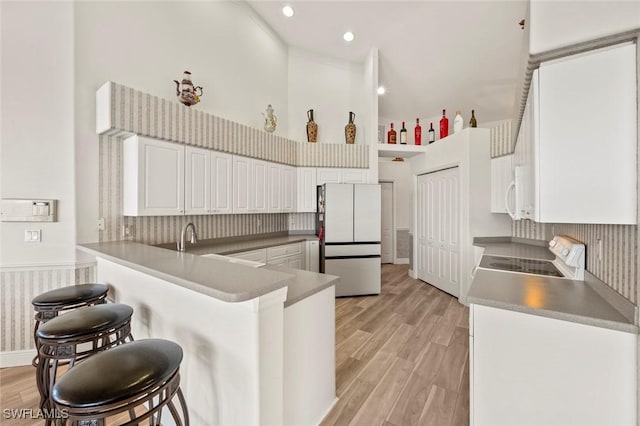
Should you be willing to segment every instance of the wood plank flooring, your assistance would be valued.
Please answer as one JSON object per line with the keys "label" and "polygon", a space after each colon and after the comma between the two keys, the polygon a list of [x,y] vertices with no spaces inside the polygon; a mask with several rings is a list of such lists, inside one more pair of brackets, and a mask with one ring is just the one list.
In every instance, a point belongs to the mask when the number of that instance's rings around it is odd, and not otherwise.
{"label": "wood plank flooring", "polygon": [[415,425],[460,426],[469,424],[468,309],[451,296],[423,282],[409,278],[407,265],[382,265],[382,291],[379,296],[373,296],[336,299],[336,382],[338,401],[321,425],[377,425],[394,426]]}
{"label": "wood plank flooring", "polygon": [[[413,425],[460,426],[469,424],[468,320],[469,310],[451,296],[423,282],[409,278],[406,265],[382,265],[382,293],[377,296],[336,299],[336,382],[338,401],[321,425],[375,425],[396,426]],[[37,409],[39,398],[35,383],[35,369],[30,366],[0,369],[0,423],[4,426],[32,426],[44,424],[41,419],[4,419],[2,409]]]}

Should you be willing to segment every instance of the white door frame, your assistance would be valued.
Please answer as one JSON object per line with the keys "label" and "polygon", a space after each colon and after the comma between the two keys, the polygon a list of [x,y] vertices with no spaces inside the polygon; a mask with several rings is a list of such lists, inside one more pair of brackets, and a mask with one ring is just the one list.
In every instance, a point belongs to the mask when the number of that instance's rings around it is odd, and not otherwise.
{"label": "white door frame", "polygon": [[395,180],[389,179],[381,180],[380,179],[379,184],[390,183],[392,187],[392,230],[391,235],[392,243],[392,263],[395,264],[397,263],[396,252],[396,234],[395,236],[396,230],[396,199]]}

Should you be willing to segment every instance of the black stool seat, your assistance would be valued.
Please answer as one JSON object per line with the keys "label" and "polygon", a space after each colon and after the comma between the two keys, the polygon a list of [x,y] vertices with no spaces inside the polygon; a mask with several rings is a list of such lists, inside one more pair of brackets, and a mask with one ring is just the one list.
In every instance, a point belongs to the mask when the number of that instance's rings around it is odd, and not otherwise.
{"label": "black stool seat", "polygon": [[85,301],[100,297],[107,294],[108,288],[105,284],[82,284],[78,285],[70,286],[46,292],[37,296],[32,299],[33,306],[42,308],[49,307],[53,307],[63,305],[72,305],[76,303],[84,303]]}
{"label": "black stool seat", "polygon": [[38,339],[54,339],[58,340],[63,339],[72,338],[76,339],[82,336],[92,334],[111,329],[129,319],[133,313],[133,308],[127,305],[121,304],[102,304],[89,307],[84,307],[54,318],[40,326],[36,333]]}
{"label": "black stool seat", "polygon": [[183,356],[181,347],[173,342],[161,339],[145,339],[127,343],[92,356],[66,373],[58,380],[53,389],[52,395],[54,402],[60,406],[83,409],[108,405],[131,399],[152,389],[168,379],[178,370]]}

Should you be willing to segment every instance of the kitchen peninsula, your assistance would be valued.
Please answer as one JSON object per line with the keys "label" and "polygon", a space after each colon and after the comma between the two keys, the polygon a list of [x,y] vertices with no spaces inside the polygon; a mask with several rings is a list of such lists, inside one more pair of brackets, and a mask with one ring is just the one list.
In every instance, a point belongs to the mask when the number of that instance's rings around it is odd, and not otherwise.
{"label": "kitchen peninsula", "polygon": [[[279,424],[290,425],[318,423],[335,403],[335,313],[334,302],[337,277],[282,267],[269,266],[257,268],[127,241],[82,244],[79,248],[97,257],[97,279],[110,285],[110,298],[134,307],[133,331],[135,338],[160,337],[175,341],[185,349],[181,385],[189,404],[193,424],[257,425],[262,424]],[[288,300],[290,294],[294,294],[295,300]]]}

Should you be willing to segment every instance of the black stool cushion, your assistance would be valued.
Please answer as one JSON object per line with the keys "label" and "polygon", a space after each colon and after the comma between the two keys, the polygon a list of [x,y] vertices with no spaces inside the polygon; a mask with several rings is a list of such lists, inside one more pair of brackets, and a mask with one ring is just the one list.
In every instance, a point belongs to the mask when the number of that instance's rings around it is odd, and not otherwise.
{"label": "black stool cushion", "polygon": [[118,346],[90,357],[67,372],[57,381],[53,389],[52,398],[58,404],[73,408],[91,408],[118,402],[140,394],[154,387],[172,376],[179,367],[182,359],[182,350],[180,346],[173,342],[161,339],[144,339]]}
{"label": "black stool cushion", "polygon": [[58,289],[49,291],[41,294],[32,299],[32,304],[37,307],[53,307],[66,305],[70,305],[93,299],[107,293],[108,287],[103,284],[80,284],[82,285],[77,285],[65,287]]}
{"label": "black stool cushion", "polygon": [[36,334],[39,339],[66,339],[74,337],[78,337],[103,331],[116,327],[130,319],[133,313],[133,308],[124,304],[101,304],[82,308],[72,311],[54,318],[39,327]]}

